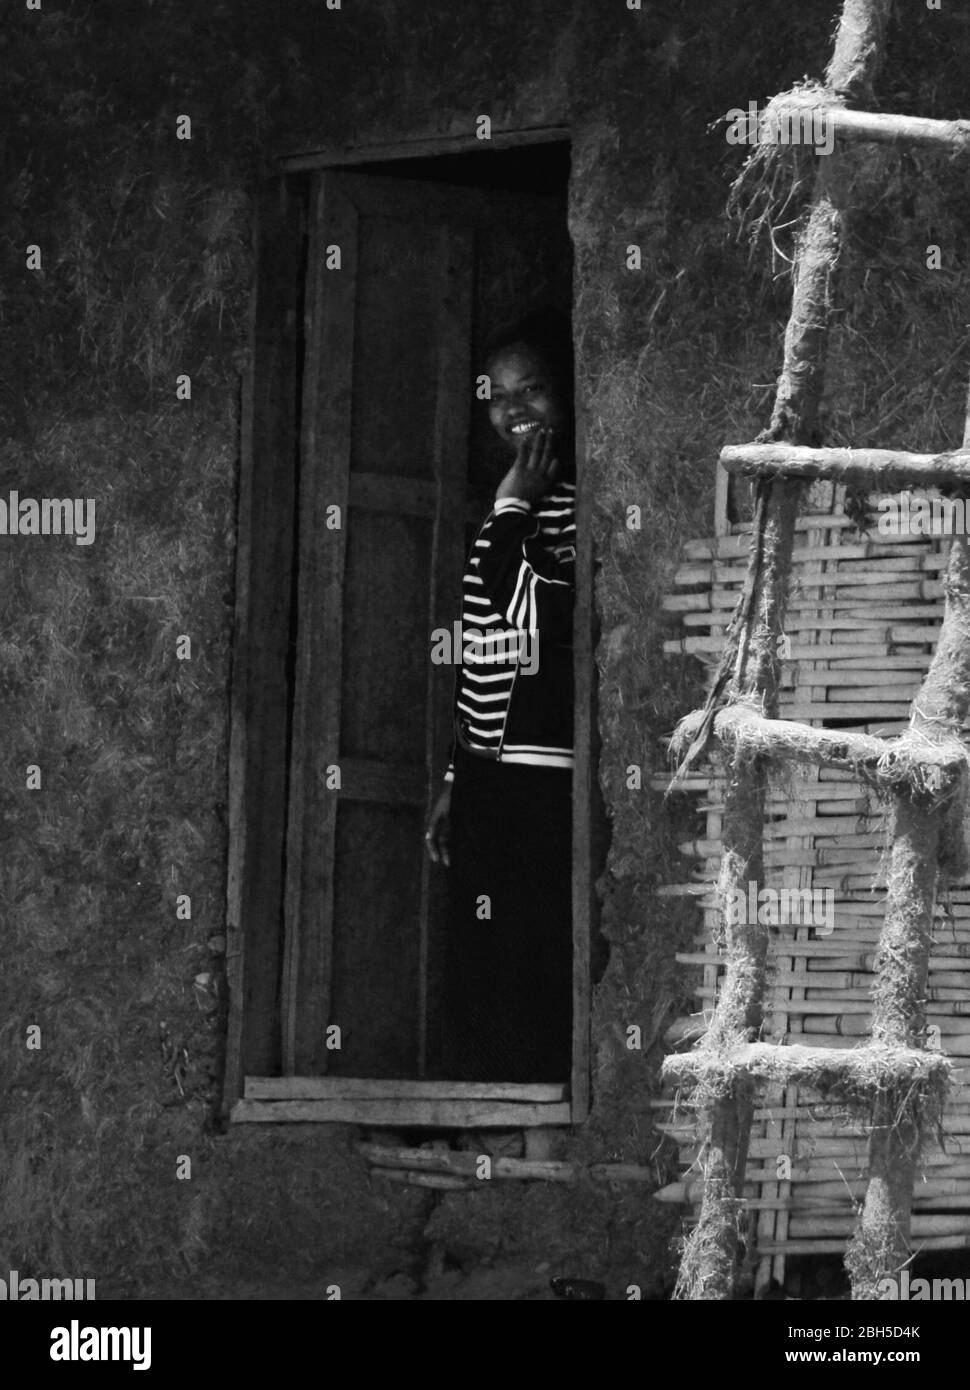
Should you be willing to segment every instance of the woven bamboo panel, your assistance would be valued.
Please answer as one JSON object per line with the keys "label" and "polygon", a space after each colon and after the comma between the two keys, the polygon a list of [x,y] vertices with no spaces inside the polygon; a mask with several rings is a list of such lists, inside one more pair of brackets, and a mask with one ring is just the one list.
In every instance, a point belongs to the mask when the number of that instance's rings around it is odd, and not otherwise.
{"label": "woven bamboo panel", "polygon": [[[913,698],[931,659],[943,612],[944,539],[927,535],[860,535],[843,513],[844,489],[817,485],[797,529],[778,716],[887,737],[906,727]],[[779,775],[770,785],[765,844],[766,889],[831,890],[835,920],[823,922],[818,900],[807,920],[769,925],[771,970],[765,1040],[828,1047],[862,1044],[868,1034],[873,958],[885,903],[886,809],[872,789],[835,770],[802,767]],[[865,1192],[867,1134],[860,1120],[797,1086],[768,1088],[761,1098],[752,1131],[747,1190],[758,1284],[784,1277],[785,1256],[842,1251],[854,1224],[854,1204]],[[957,885],[937,907],[938,928],[930,969],[927,1008],[928,1042],[952,1056],[956,1070],[944,1119],[945,1151],[935,1143],[924,1151],[914,1193],[913,1246],[927,1250],[970,1248],[970,882]],[[746,573],[750,526],[728,525],[721,512],[712,538],[688,541],[665,607],[680,618],[683,635],[666,642],[665,651],[691,653],[714,668]],[[660,888],[662,894],[695,896],[699,919],[695,947],[680,959],[697,971],[697,1014],[676,1021],[666,1036],[671,1047],[690,1047],[703,1033],[705,1016],[714,1006],[721,968],[712,935],[716,920],[713,890],[719,863],[724,776],[714,759],[687,780],[698,809],[698,836],[681,846],[688,867],[681,882]],[[696,1211],[700,1198],[696,1145],[689,1111],[661,1107],[660,1128],[679,1143],[683,1178],[661,1194]]]}

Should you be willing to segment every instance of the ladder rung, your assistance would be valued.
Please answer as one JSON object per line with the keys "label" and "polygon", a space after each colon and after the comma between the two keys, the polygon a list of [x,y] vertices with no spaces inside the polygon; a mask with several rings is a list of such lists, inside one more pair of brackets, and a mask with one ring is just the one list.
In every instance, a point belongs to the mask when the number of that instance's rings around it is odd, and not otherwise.
{"label": "ladder rung", "polygon": [[[766,119],[759,126],[759,138],[761,143],[780,143],[819,144],[827,140],[828,133],[862,141],[942,147],[952,152],[970,148],[970,122],[962,120],[942,120],[917,116],[854,110],[822,103],[775,101],[764,113]],[[779,136],[775,141],[768,137],[776,130]]]}
{"label": "ladder rung", "polygon": [[[967,751],[957,738],[932,746],[922,739],[915,743],[906,732],[892,739],[853,732],[814,727],[791,720],[765,718],[750,705],[739,703],[722,708],[715,716],[712,731],[718,741],[742,757],[764,756],[787,761],[842,769],[881,786],[943,791],[963,774],[967,766]],[[699,729],[705,712],[696,711],[680,722],[676,743],[686,748]]]}
{"label": "ladder rung", "polygon": [[775,444],[749,444],[724,446],[720,455],[720,463],[730,473],[767,478],[773,477],[806,480],[829,480],[839,483],[867,485],[874,489],[896,490],[904,485],[941,488],[970,485],[970,451],[961,450],[934,454],[921,454],[895,450],[860,448],[814,448]]}
{"label": "ladder rung", "polygon": [[779,1045],[768,1043],[751,1043],[726,1051],[707,1050],[703,1045],[690,1052],[669,1055],[664,1059],[662,1073],[664,1081],[684,1085],[700,1081],[731,1084],[744,1078],[781,1084],[800,1084],[829,1091],[838,1088],[861,1095],[871,1092],[879,1081],[887,1077],[910,1082],[931,1082],[948,1078],[952,1063],[943,1053],[871,1043],[856,1048],[830,1049],[799,1045]]}

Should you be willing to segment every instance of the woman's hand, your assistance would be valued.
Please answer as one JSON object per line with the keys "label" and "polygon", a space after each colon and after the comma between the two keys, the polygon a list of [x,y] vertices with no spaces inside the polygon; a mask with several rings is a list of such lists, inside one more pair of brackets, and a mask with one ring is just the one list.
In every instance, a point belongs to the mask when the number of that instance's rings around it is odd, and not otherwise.
{"label": "woman's hand", "polygon": [[450,867],[448,845],[450,830],[450,810],[452,790],[452,783],[446,783],[431,812],[425,837],[427,851],[432,864],[442,862],[445,867]]}
{"label": "woman's hand", "polygon": [[496,501],[509,496],[531,502],[536,501],[547,492],[555,479],[558,468],[558,460],[554,457],[553,430],[548,427],[541,427],[519,445],[513,465],[499,485],[496,494]]}

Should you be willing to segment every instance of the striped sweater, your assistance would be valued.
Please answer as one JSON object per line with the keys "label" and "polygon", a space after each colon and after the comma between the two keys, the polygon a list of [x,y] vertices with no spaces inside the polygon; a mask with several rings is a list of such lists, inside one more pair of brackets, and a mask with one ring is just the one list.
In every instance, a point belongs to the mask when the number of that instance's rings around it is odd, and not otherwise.
{"label": "striped sweater", "polygon": [[[572,644],[575,556],[575,484],[559,483],[535,504],[514,498],[499,499],[476,536],[463,579],[461,626],[463,648],[456,676],[455,742],[471,753],[503,762],[562,768],[573,767],[573,697]],[[453,761],[445,776],[453,780]]]}

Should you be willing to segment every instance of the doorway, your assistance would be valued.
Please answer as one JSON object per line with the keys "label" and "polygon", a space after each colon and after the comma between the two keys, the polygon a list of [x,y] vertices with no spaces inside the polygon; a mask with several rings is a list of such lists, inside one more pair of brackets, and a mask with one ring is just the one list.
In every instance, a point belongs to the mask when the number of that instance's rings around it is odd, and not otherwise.
{"label": "doorway", "polygon": [[[475,409],[474,386],[483,348],[496,331],[534,307],[554,305],[569,314],[573,257],[567,229],[568,144],[552,143],[320,169],[302,178],[287,220],[300,231],[293,302],[293,527],[287,619],[285,779],[276,801],[286,818],[280,849],[277,990],[272,1004],[247,968],[239,994],[259,988],[278,1047],[262,1047],[264,1090],[246,1088],[245,1096],[282,1096],[269,1071],[299,1080],[303,1097],[394,1096],[435,1094],[433,1041],[440,1004],[444,882],[421,852],[423,828],[449,759],[454,671],[429,660],[430,633],[450,628],[458,612],[465,556],[488,511],[501,464],[484,409]],[[499,1087],[523,1103],[562,1106],[588,1071],[589,920],[582,904],[574,960],[574,1067],[561,1086]],[[577,681],[577,726],[588,727],[590,679]],[[266,827],[272,809],[249,805],[248,816]],[[588,741],[586,767],[577,770],[576,789],[590,786]],[[592,878],[588,861],[578,874],[581,897]],[[242,1020],[242,1072],[251,1075]],[[466,1099],[488,1086],[453,1086]],[[590,605],[581,601],[579,622],[588,622]]]}

